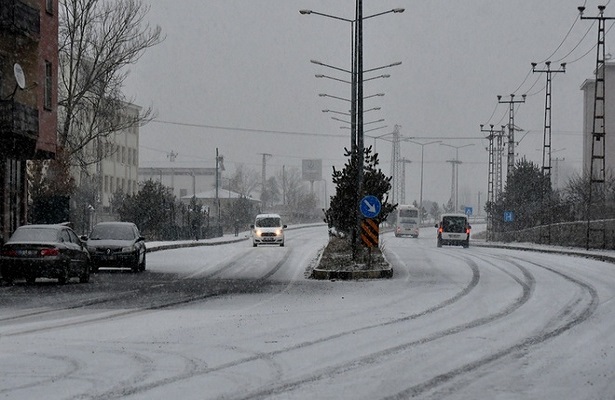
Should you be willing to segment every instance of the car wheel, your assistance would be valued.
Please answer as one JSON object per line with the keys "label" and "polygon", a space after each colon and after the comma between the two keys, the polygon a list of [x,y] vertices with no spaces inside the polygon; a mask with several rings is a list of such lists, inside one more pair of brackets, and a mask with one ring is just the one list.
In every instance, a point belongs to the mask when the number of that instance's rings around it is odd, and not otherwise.
{"label": "car wheel", "polygon": [[253,247],[257,247],[257,245],[254,241],[253,243]]}
{"label": "car wheel", "polygon": [[62,285],[66,284],[69,278],[68,267],[67,265],[63,265],[61,271],[60,270],[57,280],[58,278],[58,283]]}
{"label": "car wheel", "polygon": [[132,272],[136,273],[140,271],[140,264],[138,251],[135,255],[135,259],[131,268]]}
{"label": "car wheel", "polygon": [[143,257],[143,259],[139,266],[139,271],[143,272],[144,271],[146,270],[146,255],[144,252]]}
{"label": "car wheel", "polygon": [[79,277],[79,282],[82,283],[88,283],[90,279],[90,268],[89,264],[85,264],[84,270],[83,270],[81,275]]}
{"label": "car wheel", "polygon": [[280,245],[280,247],[284,247],[285,245],[285,244],[283,241]]}

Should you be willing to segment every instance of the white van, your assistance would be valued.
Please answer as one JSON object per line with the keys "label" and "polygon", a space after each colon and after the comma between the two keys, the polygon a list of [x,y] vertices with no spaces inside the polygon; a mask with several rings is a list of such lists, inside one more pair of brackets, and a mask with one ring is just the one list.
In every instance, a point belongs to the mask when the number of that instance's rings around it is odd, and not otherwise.
{"label": "white van", "polygon": [[396,211],[396,218],[395,235],[396,237],[405,236],[410,236],[416,238],[419,236],[419,227],[420,221],[418,208],[411,205],[398,205]]}
{"label": "white van", "polygon": [[283,224],[280,215],[276,214],[258,214],[255,219],[255,223],[251,225],[253,241],[253,247],[256,247],[260,244],[269,244],[278,245],[282,247],[285,245],[284,229],[288,226]]}
{"label": "white van", "polygon": [[440,223],[434,226],[438,228],[437,235],[437,247],[442,247],[442,245],[460,245],[466,248],[469,247],[469,242],[471,227],[469,224],[467,215],[459,213],[452,214],[444,214],[441,216]]}

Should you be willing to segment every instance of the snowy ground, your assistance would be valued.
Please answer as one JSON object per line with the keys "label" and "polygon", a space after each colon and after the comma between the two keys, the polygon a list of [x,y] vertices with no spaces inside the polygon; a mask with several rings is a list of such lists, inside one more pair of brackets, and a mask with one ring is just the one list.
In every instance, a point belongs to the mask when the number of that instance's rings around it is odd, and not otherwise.
{"label": "snowy ground", "polygon": [[393,279],[370,281],[316,281],[305,278],[305,271],[313,265],[327,238],[324,226],[288,231],[286,247],[252,247],[249,242],[150,252],[146,274],[97,274],[90,285],[47,285],[0,287],[0,399],[155,399],[171,397],[185,399],[479,399],[615,399],[615,265],[577,257],[473,246],[468,249],[453,247],[436,248],[434,229],[423,229],[419,240],[384,235],[386,254],[396,270]]}

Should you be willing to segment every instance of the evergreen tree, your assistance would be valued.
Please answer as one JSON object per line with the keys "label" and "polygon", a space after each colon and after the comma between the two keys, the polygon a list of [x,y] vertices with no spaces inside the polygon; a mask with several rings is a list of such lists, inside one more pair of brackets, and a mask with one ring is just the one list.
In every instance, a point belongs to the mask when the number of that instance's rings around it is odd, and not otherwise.
{"label": "evergreen tree", "polygon": [[[494,222],[500,222],[499,230],[519,230],[539,225],[547,221],[549,211],[543,204],[549,204],[549,198],[553,199],[553,192],[548,178],[536,164],[524,158],[517,161],[514,169],[508,176],[504,190],[496,203],[493,207],[494,217]],[[514,221],[503,223],[503,216],[505,211],[512,211],[514,214]]]}
{"label": "evergreen tree", "polygon": [[356,179],[358,167],[356,157],[351,157],[351,153],[346,149],[345,156],[349,158],[343,169],[338,171],[334,166],[332,179],[336,189],[335,195],[331,197],[330,206],[325,212],[325,220],[330,228],[347,235],[352,232],[357,224],[357,217],[360,199],[366,195],[372,195],[379,199],[382,205],[380,213],[375,220],[379,223],[386,220],[388,216],[397,206],[388,203],[388,193],[391,188],[391,177],[387,177],[378,167],[378,153],[371,155],[371,146],[364,149],[363,182],[362,193],[357,193]]}
{"label": "evergreen tree", "polygon": [[156,181],[150,180],[146,181],[140,191],[136,194],[132,196],[127,196],[118,210],[121,220],[134,222],[139,228],[143,232],[151,238],[161,238],[169,226],[173,224],[172,217],[175,198],[171,189]]}

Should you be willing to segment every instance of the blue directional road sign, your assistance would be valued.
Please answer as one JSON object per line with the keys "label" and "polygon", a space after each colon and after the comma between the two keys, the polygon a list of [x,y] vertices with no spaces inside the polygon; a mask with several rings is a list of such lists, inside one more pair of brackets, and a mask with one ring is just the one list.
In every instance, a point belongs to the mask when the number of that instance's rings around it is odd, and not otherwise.
{"label": "blue directional road sign", "polygon": [[468,216],[472,216],[473,214],[473,208],[471,207],[465,207],[465,214]]}
{"label": "blue directional road sign", "polygon": [[374,218],[380,213],[381,209],[381,203],[378,198],[372,195],[368,195],[361,199],[360,206],[360,210],[363,216],[367,218]]}
{"label": "blue directional road sign", "polygon": [[504,221],[507,222],[513,222],[514,220],[514,212],[512,211],[505,211],[504,214]]}

